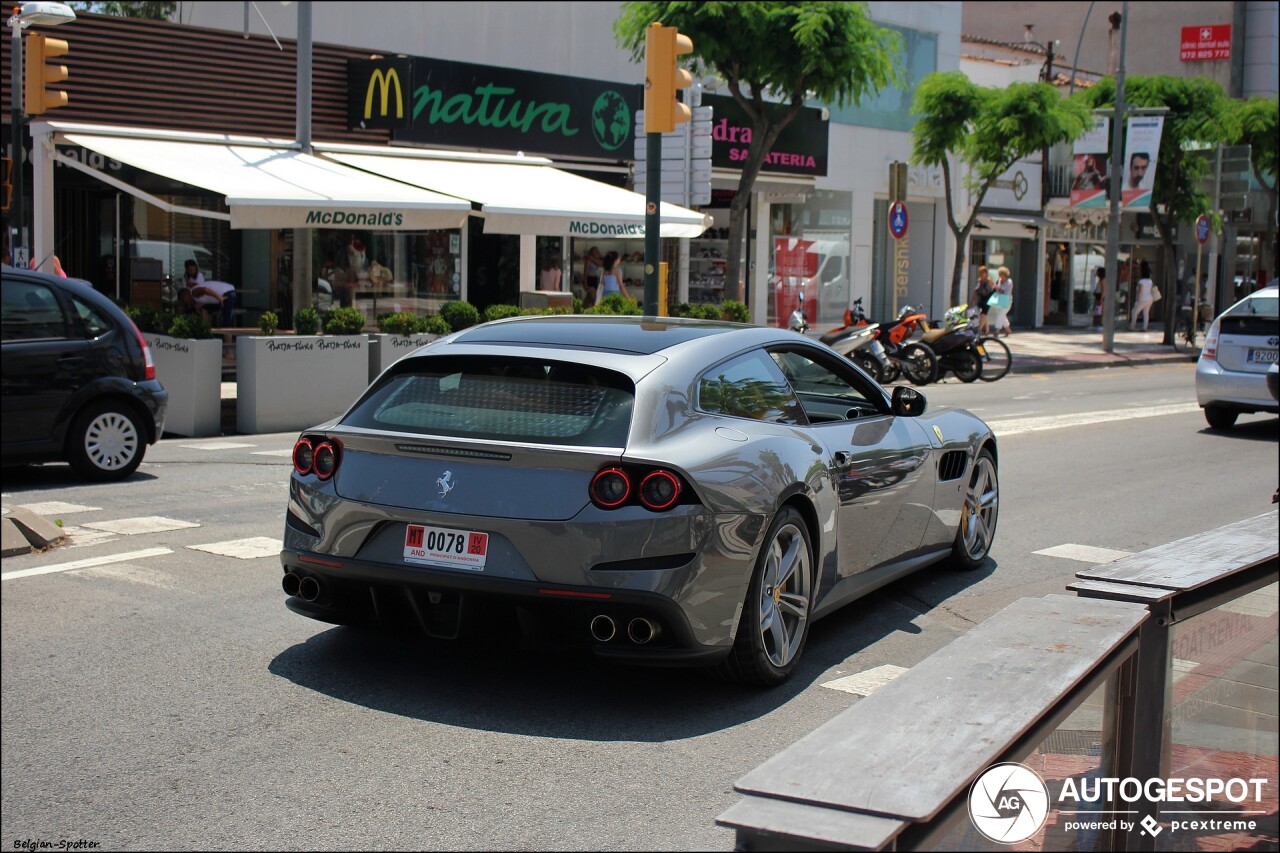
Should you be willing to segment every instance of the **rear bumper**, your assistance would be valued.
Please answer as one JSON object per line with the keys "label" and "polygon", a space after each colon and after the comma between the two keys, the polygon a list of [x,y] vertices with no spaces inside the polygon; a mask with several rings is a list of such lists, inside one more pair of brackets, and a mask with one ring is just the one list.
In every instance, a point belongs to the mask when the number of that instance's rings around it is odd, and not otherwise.
{"label": "rear bumper", "polygon": [[[512,616],[524,632],[552,646],[585,648],[597,656],[661,665],[703,665],[728,655],[731,645],[706,645],[698,642],[682,607],[665,595],[633,590],[589,588],[434,570],[429,567],[390,565],[287,549],[280,554],[285,577],[315,580],[314,600],[305,600],[300,594],[288,595],[285,605],[294,612],[323,622],[416,628],[428,636],[460,640],[495,616]],[[646,619],[657,626],[657,636],[640,644],[628,636],[628,626],[633,619]],[[614,637],[602,642],[593,637],[589,624],[598,616],[607,616],[615,626]]]}
{"label": "rear bumper", "polygon": [[1197,362],[1196,375],[1196,386],[1197,402],[1201,407],[1218,406],[1245,412],[1263,412],[1280,413],[1280,407],[1267,386],[1266,371],[1249,372],[1224,369],[1216,360],[1202,358]]}

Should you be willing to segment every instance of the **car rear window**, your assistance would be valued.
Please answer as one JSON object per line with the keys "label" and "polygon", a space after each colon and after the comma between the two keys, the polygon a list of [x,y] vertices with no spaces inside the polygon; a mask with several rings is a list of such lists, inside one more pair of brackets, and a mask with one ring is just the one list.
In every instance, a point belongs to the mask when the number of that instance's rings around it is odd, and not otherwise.
{"label": "car rear window", "polygon": [[1248,316],[1268,318],[1273,320],[1280,319],[1280,298],[1276,292],[1254,294],[1235,305],[1226,312],[1226,316]]}
{"label": "car rear window", "polygon": [[349,426],[450,437],[596,447],[623,447],[626,442],[634,399],[634,385],[624,375],[589,365],[540,359],[448,356],[419,358],[391,374],[342,421]]}

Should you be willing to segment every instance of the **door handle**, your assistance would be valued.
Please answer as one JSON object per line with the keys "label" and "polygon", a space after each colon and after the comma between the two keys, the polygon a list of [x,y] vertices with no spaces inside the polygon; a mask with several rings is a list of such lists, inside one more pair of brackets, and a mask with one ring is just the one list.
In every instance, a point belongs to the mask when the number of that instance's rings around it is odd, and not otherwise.
{"label": "door handle", "polygon": [[837,466],[843,466],[848,465],[851,459],[851,454],[844,451],[837,451],[833,457],[834,464]]}

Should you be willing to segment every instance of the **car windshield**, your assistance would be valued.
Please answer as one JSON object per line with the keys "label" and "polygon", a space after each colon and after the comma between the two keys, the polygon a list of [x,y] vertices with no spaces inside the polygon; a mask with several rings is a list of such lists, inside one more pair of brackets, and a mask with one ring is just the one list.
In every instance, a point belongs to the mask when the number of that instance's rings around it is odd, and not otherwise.
{"label": "car windshield", "polygon": [[1227,316],[1253,316],[1280,319],[1280,291],[1273,290],[1268,292],[1258,292],[1246,298],[1228,310]]}
{"label": "car windshield", "polygon": [[634,387],[629,379],[611,371],[588,365],[536,359],[444,356],[419,358],[411,369],[391,376],[342,421],[348,426],[474,439],[600,447],[625,447],[634,398]]}

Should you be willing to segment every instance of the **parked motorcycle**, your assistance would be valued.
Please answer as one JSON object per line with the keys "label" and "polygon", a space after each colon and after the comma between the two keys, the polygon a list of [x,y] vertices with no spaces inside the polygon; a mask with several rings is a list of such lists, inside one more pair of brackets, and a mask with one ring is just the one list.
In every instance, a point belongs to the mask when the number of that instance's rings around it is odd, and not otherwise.
{"label": "parked motorcycle", "polygon": [[925,325],[927,314],[909,305],[903,307],[893,322],[880,324],[877,338],[884,347],[889,364],[882,382],[889,383],[904,375],[914,385],[925,385],[936,380],[939,367],[936,354],[927,346],[911,339]]}
{"label": "parked motorcycle", "polygon": [[846,309],[844,326],[833,329],[820,336],[820,341],[858,364],[878,383],[883,383],[891,365],[879,338],[879,324],[869,324],[861,307],[862,299],[858,297],[852,309]]}
{"label": "parked motorcycle", "polygon": [[965,315],[965,305],[948,310],[941,325],[931,328],[927,322],[922,323],[925,330],[920,341],[934,351],[938,360],[938,379],[950,372],[963,382],[969,383],[978,379],[982,372],[983,362],[977,350],[977,335]]}
{"label": "parked motorcycle", "polygon": [[798,306],[791,314],[788,323],[788,328],[793,331],[803,334],[807,333],[809,329],[809,324],[804,313],[805,294],[802,286],[798,295]]}

